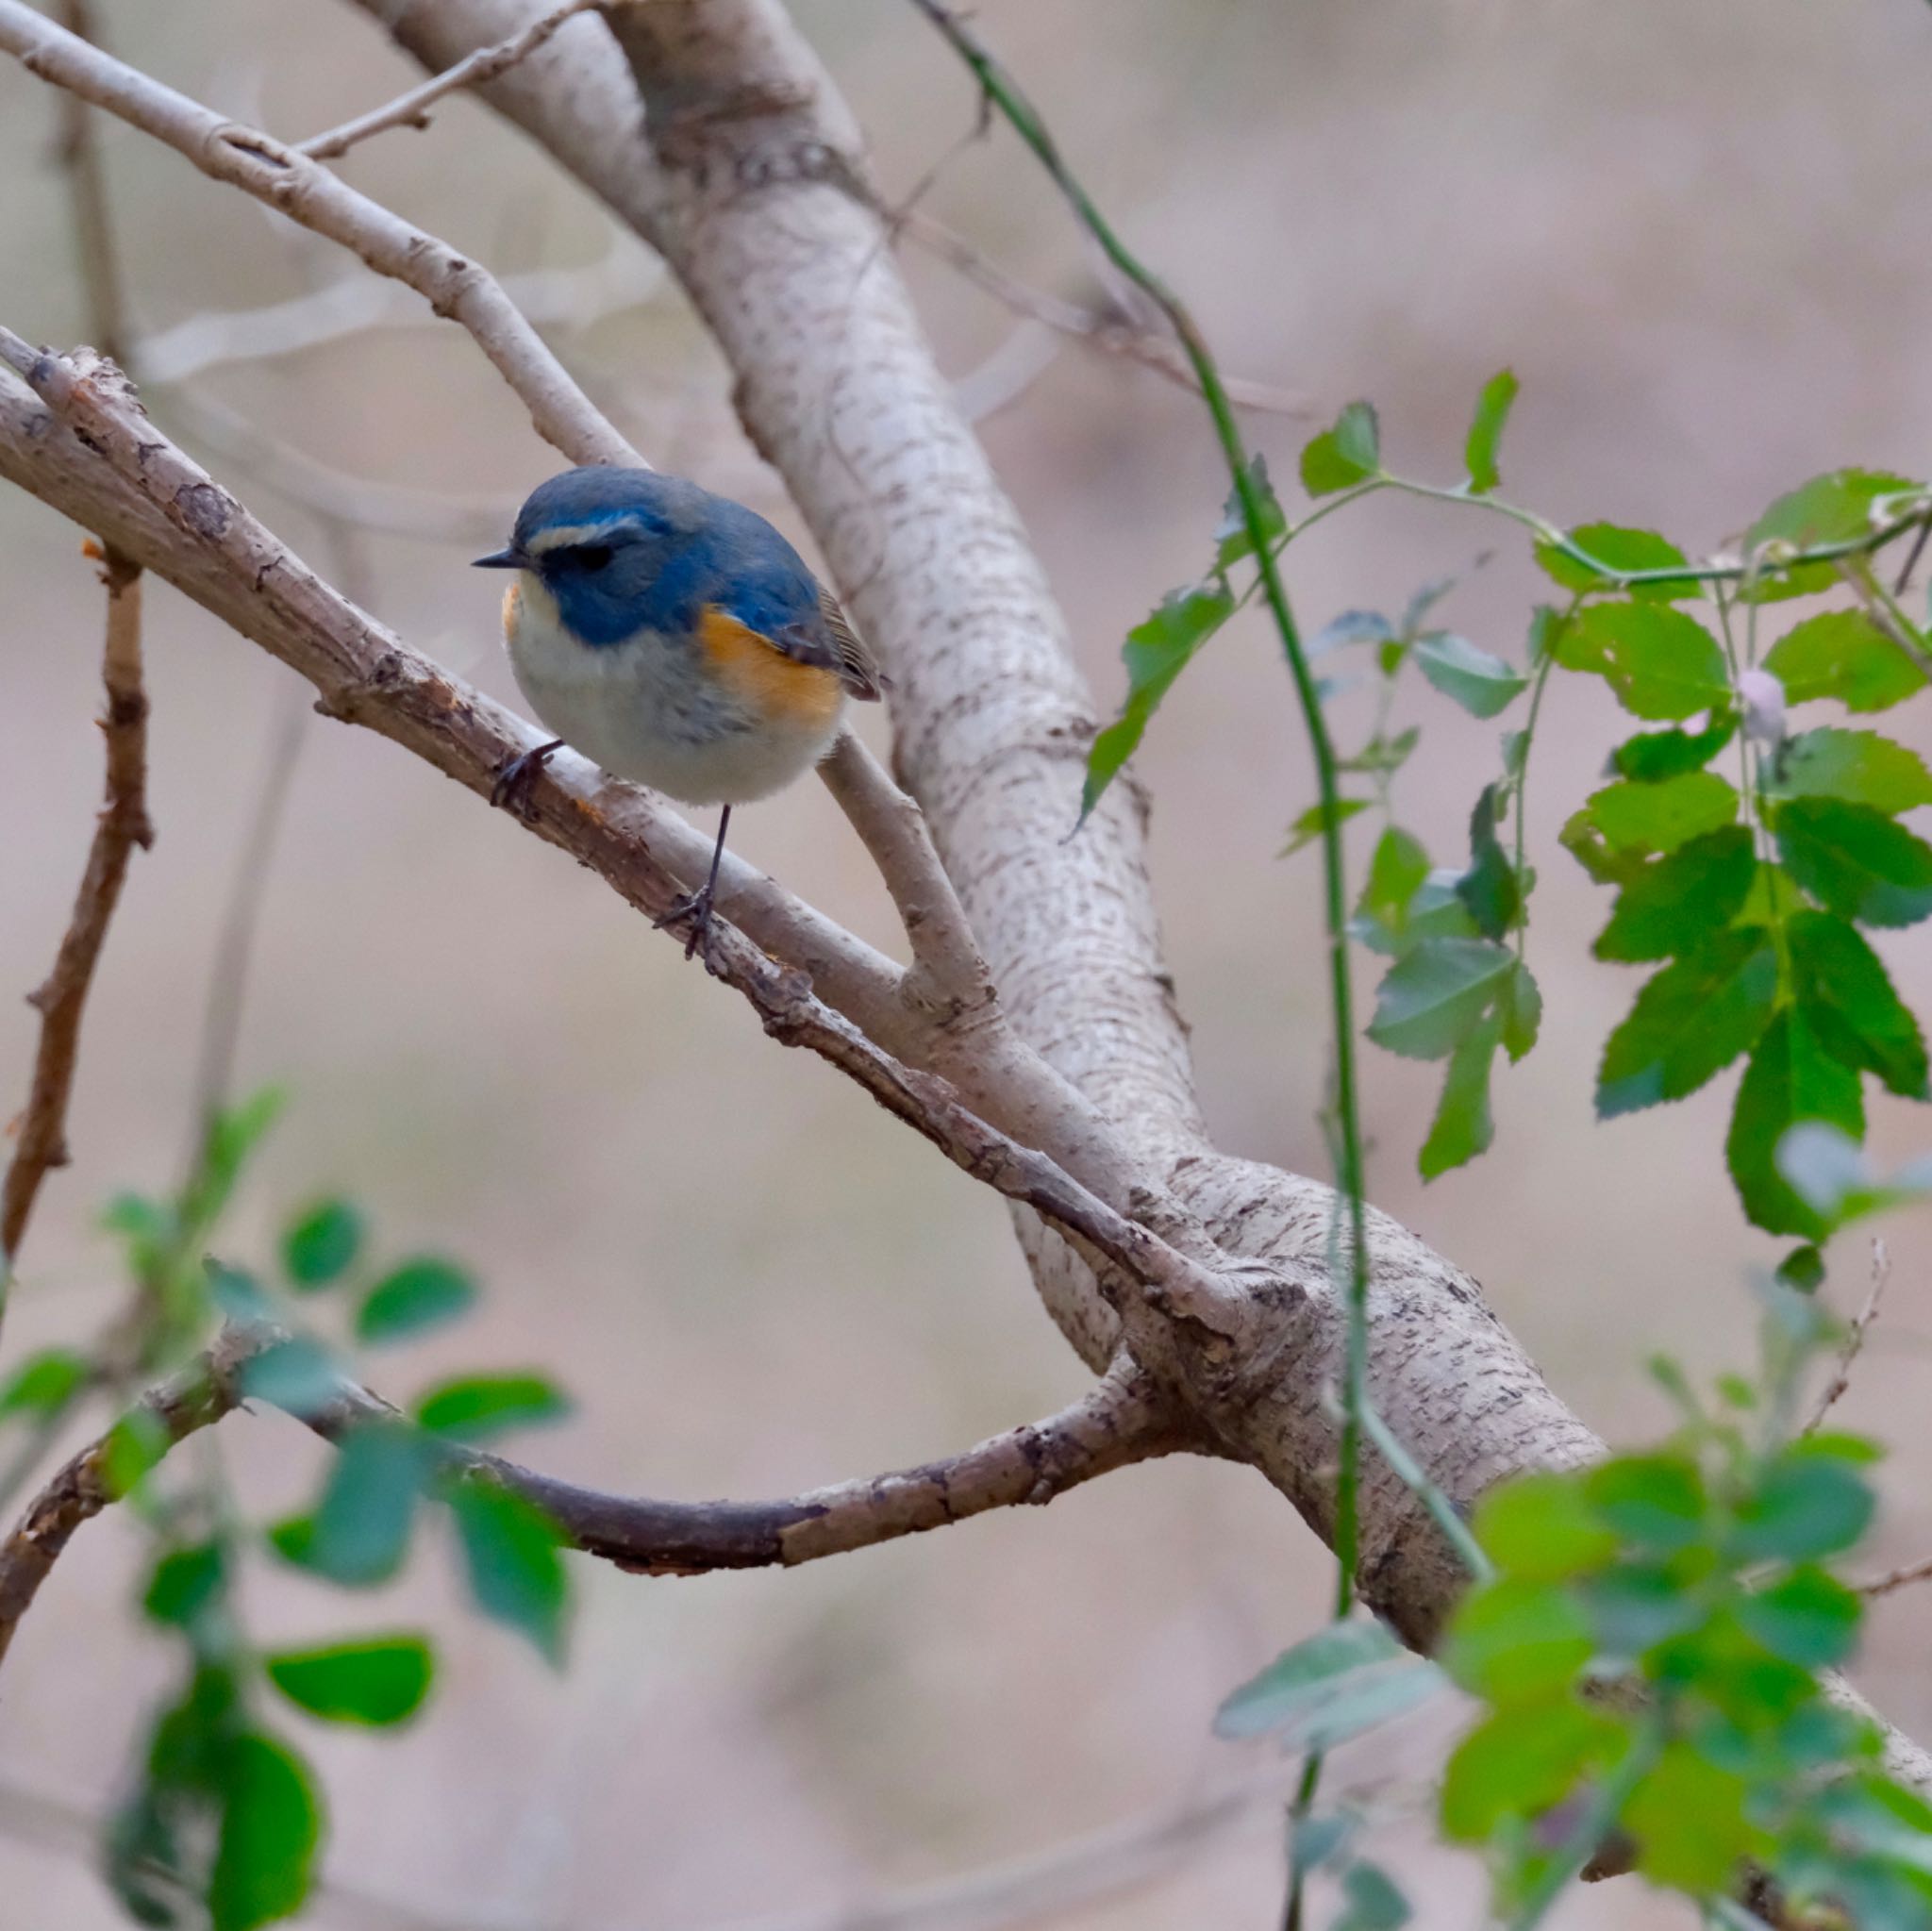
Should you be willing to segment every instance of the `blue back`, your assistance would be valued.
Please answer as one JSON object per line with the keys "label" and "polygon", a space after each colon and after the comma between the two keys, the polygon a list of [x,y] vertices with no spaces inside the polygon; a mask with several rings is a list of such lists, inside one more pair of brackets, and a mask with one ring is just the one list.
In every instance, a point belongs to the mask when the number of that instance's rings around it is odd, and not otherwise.
{"label": "blue back", "polygon": [[566,528],[584,533],[571,543],[536,556],[534,565],[572,632],[590,646],[613,646],[642,630],[685,637],[694,632],[706,606],[717,606],[761,636],[772,637],[788,626],[822,627],[819,584],[794,548],[770,523],[748,508],[683,479],[643,470],[600,467],[568,471],[537,488],[516,520],[515,543],[526,551],[547,532]]}

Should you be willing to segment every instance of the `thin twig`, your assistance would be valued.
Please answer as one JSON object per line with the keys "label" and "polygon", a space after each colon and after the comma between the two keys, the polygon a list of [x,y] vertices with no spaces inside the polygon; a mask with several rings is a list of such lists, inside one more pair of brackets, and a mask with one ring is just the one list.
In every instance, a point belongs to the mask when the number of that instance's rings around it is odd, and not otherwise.
{"label": "thin twig", "polygon": [[[1051,1417],[988,1439],[954,1457],[774,1501],[682,1504],[610,1493],[545,1476],[480,1451],[439,1444],[440,1467],[447,1476],[500,1481],[542,1508],[574,1548],[636,1573],[693,1574],[724,1569],[791,1566],[947,1525],[1000,1507],[1043,1505],[1082,1481],[1182,1447],[1165,1404],[1124,1360],[1079,1400]],[[112,1429],[64,1463],[29,1505],[20,1525],[0,1550],[0,1659],[27,1608],[75,1531],[112,1502],[107,1467],[116,1433]],[[243,1367],[282,1337],[270,1327],[228,1328],[194,1361],[143,1397],[139,1410],[154,1419],[169,1447],[220,1420],[243,1402]],[[334,1442],[370,1423],[399,1423],[398,1410],[358,1384],[343,1381],[331,1400],[304,1419],[312,1431]]]}
{"label": "thin twig", "polygon": [[[58,155],[67,176],[81,285],[94,346],[114,360],[124,360],[130,339],[125,301],[103,161],[92,111],[79,97],[67,93],[60,104]],[[85,42],[99,43],[91,0],[60,0],[59,16],[66,30]]]}
{"label": "thin twig", "polygon": [[[1012,312],[1104,353],[1136,362],[1197,395],[1200,388],[1177,344],[1170,338],[1140,327],[1120,312],[1084,308],[1035,288],[1014,276],[943,222],[908,207],[888,212],[889,225],[906,234]],[[1314,408],[1307,396],[1235,375],[1223,375],[1229,397],[1245,408],[1300,420],[1311,416]]]}
{"label": "thin twig", "polygon": [[1848,1390],[1852,1370],[1864,1345],[1866,1335],[1878,1315],[1880,1303],[1890,1278],[1891,1266],[1889,1249],[1882,1238],[1874,1238],[1872,1244],[1872,1278],[1866,1300],[1848,1328],[1836,1360],[1832,1377],[1824,1389],[1801,1435],[1809,1436],[1820,1427],[1831,1407]]}
{"label": "thin twig", "polygon": [[1925,1558],[1888,1572],[1857,1586],[1859,1593],[1867,1597],[1875,1598],[1907,1586],[1932,1577],[1932,1558]]}
{"label": "thin twig", "polygon": [[[1932,679],[1932,655],[1907,624],[1903,623],[1871,569],[1867,555],[1863,552],[1837,560],[1838,574],[1852,591],[1873,624],[1924,675]],[[1932,521],[1922,525],[1921,535]]]}
{"label": "thin twig", "polygon": [[871,854],[898,909],[914,957],[914,972],[908,975],[905,997],[931,1008],[944,1007],[951,1016],[991,1006],[995,996],[991,976],[958,895],[938,857],[923,812],[894,783],[859,739],[846,731],[821,767],[821,775]]}
{"label": "thin twig", "polygon": [[460,323],[526,406],[539,433],[576,462],[640,465],[642,459],[591,403],[488,272],[434,237],[350,188],[326,168],[264,132],[238,125],[67,32],[19,0],[0,0],[0,50],[13,54],[30,73],[114,114],[182,154],[207,175],[242,190],[300,224],[352,250],[371,267],[417,290],[439,313]]}
{"label": "thin twig", "polygon": [[599,0],[568,0],[531,23],[518,33],[494,45],[478,50],[436,75],[377,108],[298,144],[295,151],[316,160],[334,159],[371,136],[403,125],[421,129],[430,126],[427,108],[450,93],[495,79],[549,40],[566,22],[597,4]]}
{"label": "thin twig", "polygon": [[145,804],[147,704],[142,668],[140,566],[110,548],[103,553],[108,612],[102,671],[108,704],[102,724],[106,741],[106,804],[98,819],[71,918],[47,980],[28,997],[42,1020],[28,1101],[19,1127],[15,1149],[0,1189],[0,1307],[39,1189],[50,1170],[68,1162],[64,1125],[77,1061],[80,1029],[92,977],[123,885],[133,846],[152,844],[153,833]]}

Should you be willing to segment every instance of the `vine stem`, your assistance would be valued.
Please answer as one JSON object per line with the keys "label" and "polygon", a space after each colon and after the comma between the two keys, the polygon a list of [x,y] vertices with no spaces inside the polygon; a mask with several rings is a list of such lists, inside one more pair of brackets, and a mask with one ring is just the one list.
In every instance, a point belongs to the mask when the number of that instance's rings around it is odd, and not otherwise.
{"label": "vine stem", "polygon": [[[1287,661],[1316,770],[1321,813],[1334,1076],[1333,1141],[1341,1209],[1347,1217],[1347,1266],[1342,1422],[1335,1500],[1336,1618],[1347,1616],[1353,1606],[1359,1547],[1359,1487],[1368,1362],[1368,1273],[1363,1163],[1347,930],[1345,863],[1341,832],[1341,773],[1316,684],[1282,578],[1267,488],[1248,455],[1226,388],[1204,336],[1182,300],[1125,246],[1068,165],[1032,103],[971,29],[940,0],[912,0],[974,74],[983,93],[1037,158],[1113,267],[1156,304],[1173,328],[1211,417],[1266,603]],[[1310,1755],[1291,1813],[1297,1823],[1309,1813],[1319,1786],[1322,1757]],[[1286,1931],[1300,1931],[1304,1901],[1303,1866],[1293,1858],[1285,1916]]]}
{"label": "vine stem", "polygon": [[1324,897],[1333,1030],[1337,1169],[1348,1224],[1344,1412],[1336,1495],[1337,1616],[1353,1606],[1358,1543],[1359,1469],[1367,1369],[1367,1259],[1361,1142],[1346,924],[1346,878],[1340,821],[1341,774],[1318,690],[1281,576],[1268,490],[1250,460],[1228,392],[1203,333],[1181,299],[1124,243],[1070,167],[1030,99],[974,33],[942,0],[912,0],[974,75],[982,92],[1034,156],[1113,267],[1158,306],[1172,327],[1201,391],[1224,456],[1267,605],[1287,660],[1313,757],[1322,812]]}

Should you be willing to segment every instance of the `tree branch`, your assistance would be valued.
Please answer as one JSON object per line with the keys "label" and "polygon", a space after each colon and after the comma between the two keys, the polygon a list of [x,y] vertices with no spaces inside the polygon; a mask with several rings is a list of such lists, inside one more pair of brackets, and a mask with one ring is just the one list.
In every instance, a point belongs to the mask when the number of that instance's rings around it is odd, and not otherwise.
{"label": "tree branch", "polygon": [[[1183,1447],[1170,1406],[1124,1361],[1074,1404],[1048,1418],[996,1435],[950,1458],[774,1501],[684,1504],[614,1494],[549,1477],[484,1452],[439,1443],[440,1465],[446,1473],[500,1481],[542,1508],[575,1549],[635,1573],[693,1575],[722,1569],[791,1566],[950,1524],[997,1508],[1046,1503],[1085,1480]],[[0,1553],[0,1660],[41,1587],[77,1529],[115,1499],[108,1482],[112,1429],[64,1463],[34,1499]],[[169,1447],[222,1419],[244,1401],[242,1369],[281,1338],[272,1328],[229,1327],[195,1360],[143,1397],[137,1410],[155,1419]],[[358,1383],[343,1382],[331,1401],[304,1420],[331,1443],[370,1422],[400,1422],[399,1411]]]}
{"label": "tree branch", "polygon": [[60,28],[19,0],[0,0],[0,50],[13,54],[30,73],[133,125],[183,155],[207,175],[241,189],[302,225],[352,250],[372,268],[417,290],[438,314],[459,322],[525,404],[539,433],[576,462],[639,464],[639,456],[587,398],[488,272],[385,208],[343,184],[332,172],[265,133],[233,123]]}
{"label": "tree branch", "polygon": [[[45,408],[10,407],[7,378],[0,377],[0,470],[72,514],[112,530],[115,540],[312,681],[327,715],[376,728],[486,797],[506,758],[535,741],[528,728],[413,652],[331,590],[143,417],[122,373],[84,351],[70,358],[39,353],[0,328],[0,367],[11,365]],[[1032,1207],[1100,1261],[1118,1312],[1184,1319],[1219,1333],[1234,1319],[1240,1292],[1214,1269],[1212,1248],[1173,1206],[1160,1233],[1138,1223],[1158,1207],[1158,1190],[1102,1167],[1112,1195],[964,1104],[941,1072],[962,1046],[903,997],[906,974],[765,878],[730,874],[720,906],[729,920],[744,919],[759,944],[729,926],[714,934],[710,968],[752,1004],[770,1034],[824,1057],[968,1172],[1013,1201]],[[599,872],[640,909],[659,916],[682,890],[661,855],[668,846],[694,876],[707,846],[689,825],[634,788],[602,776],[584,784],[582,760],[557,760],[536,801],[535,829]],[[1080,1154],[1107,1150],[1085,1108],[1038,1062],[1006,1041],[996,1017],[975,1012],[974,1040],[989,1043],[988,1062],[1022,1090],[1008,1105]],[[906,1063],[880,1037],[928,1052],[938,1072]],[[1161,1352],[1161,1327],[1140,1319],[1150,1368]],[[903,886],[910,876],[904,824],[893,871]],[[847,775],[862,784],[863,762],[847,756]],[[1174,1245],[1176,1231],[1198,1252]]]}
{"label": "tree branch", "polygon": [[50,974],[28,1000],[42,1017],[28,1101],[19,1125],[15,1148],[0,1188],[0,1312],[4,1312],[6,1290],[41,1185],[50,1170],[68,1163],[65,1125],[87,997],[135,845],[150,846],[154,835],[145,806],[147,700],[142,680],[140,565],[109,546],[103,554],[102,580],[108,595],[103,676],[108,704],[102,724],[106,744],[106,802],[95,827],[73,912]]}
{"label": "tree branch", "polygon": [[423,130],[431,124],[425,109],[454,92],[482,84],[508,71],[578,14],[598,4],[598,0],[567,0],[495,46],[476,50],[451,68],[377,108],[298,144],[294,151],[315,160],[334,159],[371,136],[405,125]]}

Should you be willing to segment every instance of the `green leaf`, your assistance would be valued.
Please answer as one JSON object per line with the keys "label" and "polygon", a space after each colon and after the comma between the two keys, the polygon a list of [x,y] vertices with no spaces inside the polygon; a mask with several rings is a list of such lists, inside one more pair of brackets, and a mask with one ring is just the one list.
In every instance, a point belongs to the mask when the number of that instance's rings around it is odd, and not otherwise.
{"label": "green leaf", "polygon": [[1800,1564],[1837,1554],[1856,1544],[1869,1525],[1876,1503],[1870,1486],[1853,1466],[1836,1457],[1809,1452],[1802,1442],[1785,1451],[1763,1471],[1755,1493],[1740,1506],[1734,1538],[1739,1555],[1744,1561],[1779,1559]]}
{"label": "green leaf", "polygon": [[1652,1554],[1672,1555],[1703,1540],[1707,1504],[1701,1474],[1695,1465],[1678,1455],[1656,1454],[1617,1457],[1589,1471],[1584,1477],[1587,1498],[1599,1516],[1628,1545]]}
{"label": "green leaf", "polygon": [[1472,1522],[1474,1537],[1501,1572],[1541,1581],[1563,1581],[1599,1568],[1616,1554],[1616,1538],[1589,1502],[1582,1483],[1576,1475],[1541,1471],[1499,1484],[1482,1496]]}
{"label": "green leaf", "polygon": [[1354,1620],[1333,1624],[1290,1650],[1224,1700],[1214,1721],[1215,1735],[1232,1739],[1275,1734],[1286,1748],[1325,1749],[1410,1710],[1441,1688],[1441,1673],[1410,1655],[1378,1623]]}
{"label": "green leaf", "polygon": [[[1814,1293],[1825,1278],[1825,1268],[1822,1253],[1816,1245],[1806,1243],[1793,1248],[1783,1258],[1774,1272],[1776,1280],[1801,1292]],[[1792,1136],[1788,1134],[1776,1152],[1779,1170],[1797,1184],[1787,1157]],[[1794,1129],[1798,1135],[1814,1131],[1835,1133],[1836,1129],[1824,1128],[1814,1124]]]}
{"label": "green leaf", "polygon": [[1477,1024],[1516,965],[1513,955],[1500,945],[1485,940],[1430,939],[1417,943],[1391,968],[1379,986],[1375,1014],[1367,1036],[1387,1049],[1407,1057],[1427,1059],[1445,1057]]}
{"label": "green leaf", "polygon": [[1732,741],[1738,726],[1738,714],[1727,705],[1714,711],[1706,729],[1695,734],[1677,729],[1638,733],[1612,751],[1612,765],[1621,776],[1651,783],[1701,769]]}
{"label": "green leaf", "polygon": [[475,1442],[520,1427],[550,1423],[565,1417],[572,1409],[568,1398],[548,1380],[535,1373],[460,1377],[436,1386],[417,1401],[416,1420],[426,1431]]}
{"label": "green leaf", "polygon": [[1782,1659],[1807,1669],[1825,1669],[1843,1662],[1855,1648],[1863,1605],[1857,1593],[1817,1566],[1806,1564],[1767,1588],[1744,1598],[1736,1612],[1741,1624],[1764,1647]]}
{"label": "green leaf", "polygon": [[1878,498],[1891,494],[1918,492],[1922,486],[1894,474],[1848,468],[1819,475],[1775,500],[1745,534],[1744,548],[1747,556],[1770,541],[1808,548],[1858,540],[1875,527],[1874,509]]}
{"label": "green leaf", "polygon": [[1429,683],[1477,719],[1490,719],[1504,709],[1527,687],[1528,679],[1504,660],[1478,648],[1454,633],[1434,630],[1416,641],[1412,656]]}
{"label": "green leaf", "polygon": [[227,1584],[226,1561],[220,1542],[205,1541],[165,1552],[155,1564],[142,1598],[142,1612],[151,1622],[179,1627],[190,1627],[223,1595]]}
{"label": "green leaf", "polygon": [[[1233,564],[1255,554],[1255,545],[1250,538],[1239,487],[1233,487],[1224,504],[1221,521],[1215,531],[1217,569],[1224,572]],[[1269,476],[1264,457],[1257,453],[1250,459],[1247,470],[1249,484],[1260,500],[1262,528],[1265,541],[1271,547],[1287,534],[1287,518]]]}
{"label": "green leaf", "polygon": [[1823,1044],[1840,1061],[1874,1072],[1890,1090],[1908,1098],[1928,1097],[1927,1048],[1914,1016],[1899,997],[1878,956],[1849,923],[1826,913],[1801,908],[1788,921],[1785,937],[1797,999]]}
{"label": "green leaf", "polygon": [[121,1416],[108,1430],[100,1462],[101,1478],[107,1493],[115,1500],[126,1495],[159,1463],[172,1444],[172,1438],[162,1419],[147,1407],[137,1407]]}
{"label": "green leaf", "polygon": [[1653,1882],[1705,1896],[1726,1889],[1740,1862],[1759,1844],[1759,1835],[1745,1818],[1747,1787],[1741,1778],[1708,1762],[1685,1742],[1673,1742],[1629,1795],[1619,1816],[1623,1825],[1637,1841],[1637,1868]]}
{"label": "green leaf", "polygon": [[455,1483],[447,1496],[457,1525],[472,1595],[481,1612],[522,1633],[553,1663],[560,1663],[568,1599],[568,1576],[560,1556],[560,1534],[551,1520],[525,1498],[486,1478],[472,1478]]}
{"label": "green leaf", "polygon": [[355,1323],[357,1339],[368,1345],[408,1339],[457,1319],[468,1310],[477,1296],[471,1274],[456,1262],[429,1255],[406,1260],[375,1282],[358,1308]]}
{"label": "green leaf", "polygon": [[1384,830],[1373,853],[1355,912],[1358,924],[1373,924],[1389,938],[1392,950],[1407,927],[1411,902],[1430,873],[1429,860],[1422,844],[1407,833],[1392,825]]}
{"label": "green leaf", "polygon": [[1472,493],[1482,494],[1495,490],[1501,481],[1497,454],[1503,430],[1520,388],[1518,378],[1507,368],[1490,379],[1481,392],[1466,442],[1465,460]]}
{"label": "green leaf", "polygon": [[[1290,826],[1291,839],[1276,857],[1288,857],[1322,837],[1331,821],[1324,805],[1318,803],[1299,814]],[[1338,825],[1370,807],[1367,800],[1341,798],[1337,800],[1331,823]]]}
{"label": "green leaf", "polygon": [[1348,610],[1341,613],[1324,624],[1307,643],[1306,655],[1312,659],[1347,646],[1361,643],[1382,644],[1395,641],[1396,635],[1386,617],[1376,612],[1361,610]]}
{"label": "green leaf", "polygon": [[364,1222],[358,1210],[345,1199],[332,1198],[316,1203],[290,1224],[282,1236],[282,1264],[289,1282],[300,1289],[312,1290],[333,1284],[354,1265],[364,1238]]}
{"label": "green leaf", "polygon": [[[1569,533],[1570,541],[1605,568],[1592,569],[1551,543],[1538,543],[1535,555],[1540,566],[1559,584],[1572,591],[1591,591],[1613,587],[1617,576],[1624,573],[1690,568],[1684,553],[1657,533],[1600,523],[1577,527]],[[1632,587],[1632,593],[1644,599],[1667,602],[1700,594],[1700,587],[1694,579],[1672,577]]]}
{"label": "green leaf", "polygon": [[1856,714],[1882,711],[1921,691],[1927,681],[1924,672],[1876,624],[1860,610],[1830,610],[1807,618],[1775,642],[1765,657],[1764,667],[1779,678],[1791,704],[1833,697]]}
{"label": "green leaf", "polygon": [[1419,1153],[1419,1172],[1425,1182],[1462,1165],[1489,1149],[1494,1136],[1489,1091],[1491,1063],[1504,1028],[1499,1011],[1480,1021],[1451,1055],[1442,1092],[1427,1136]]}
{"label": "green leaf", "polygon": [[402,1635],[272,1654],[264,1658],[265,1671],[277,1689],[298,1706],[324,1720],[383,1726],[400,1723],[415,1713],[426,1696],[434,1674],[430,1645],[419,1635]]}
{"label": "green leaf", "polygon": [[275,1323],[276,1316],[276,1306],[266,1289],[253,1274],[208,1257],[204,1259],[204,1270],[213,1305],[225,1320],[246,1325]]}
{"label": "green leaf", "polygon": [[385,1581],[397,1572],[407,1549],[418,1499],[428,1466],[424,1443],[407,1428],[391,1423],[373,1422],[359,1424],[341,1440],[308,1536],[277,1540],[277,1547],[306,1567],[346,1586],[366,1586]]}
{"label": "green leaf", "polygon": [[1503,1020],[1502,1042],[1512,1062],[1520,1061],[1534,1047],[1540,1029],[1542,1011],[1541,994],[1527,966],[1520,960],[1504,984],[1499,1003]]}
{"label": "green leaf", "polygon": [[1119,718],[1098,734],[1090,752],[1081,809],[1083,823],[1116,774],[1138,747],[1154,712],[1194,654],[1232,614],[1236,603],[1224,584],[1195,586],[1171,592],[1146,620],[1130,631],[1122,651],[1129,680],[1128,696]]}
{"label": "green leaf", "polygon": [[[1599,1647],[1599,1658],[1638,1660],[1658,1646],[1678,1638],[1706,1621],[1706,1609],[1695,1592],[1666,1564],[1624,1562],[1584,1580],[1579,1590]],[[1698,1539],[1699,1526],[1692,1523],[1689,1532],[1692,1543]]]}
{"label": "green leaf", "polygon": [[1749,892],[1757,864],[1750,831],[1734,824],[1687,841],[1674,851],[1650,862],[1623,888],[1611,918],[1591,949],[1600,959],[1628,962],[1656,960],[1694,952],[1738,915]]}
{"label": "green leaf", "polygon": [[1312,498],[1334,493],[1372,477],[1379,469],[1379,432],[1375,412],[1370,404],[1359,400],[1346,406],[1334,427],[1314,437],[1301,452],[1300,474],[1304,489]]}
{"label": "green leaf", "polygon": [[308,1418],[320,1413],[340,1396],[343,1377],[328,1351],[319,1343],[302,1336],[275,1341],[243,1364],[238,1380],[244,1396],[262,1401],[298,1418]]}
{"label": "green leaf", "polygon": [[280,1113],[284,1098],[278,1089],[266,1088],[215,1115],[209,1123],[201,1151],[198,1168],[190,1187],[193,1217],[204,1225],[212,1225],[225,1208],[244,1166]]}
{"label": "green leaf", "polygon": [[1817,1120],[1839,1127],[1855,1139],[1862,1139],[1864,1122],[1858,1073],[1829,1055],[1802,1007],[1782,1010],[1757,1044],[1739,1090],[1726,1143],[1726,1162],[1749,1220],[1767,1231],[1818,1240],[1830,1230],[1824,1217],[1792,1189],[1775,1166],[1776,1149],[1787,1131],[1801,1121]]}
{"label": "green leaf", "polygon": [[1358,1860],[1348,1867],[1341,1879],[1343,1909],[1331,1927],[1331,1931],[1397,1931],[1411,1918],[1410,1906],[1399,1888],[1379,1867]]}
{"label": "green leaf", "polygon": [[1457,1607],[1442,1656],[1450,1675],[1464,1689],[1502,1707],[1540,1702],[1571,1683],[1591,1656],[1594,1644],[1579,1606],[1568,1589],[1521,1576],[1507,1576],[1472,1590]]}
{"label": "green leaf", "polygon": [[1894,815],[1932,801],[1932,774],[1916,753],[1878,733],[1824,726],[1790,739],[1772,760],[1764,788],[1768,797],[1827,796],[1840,798]]}
{"label": "green leaf", "polygon": [[1832,910],[1868,925],[1890,927],[1909,925],[1932,913],[1932,847],[1876,809],[1826,796],[1789,800],[1776,810],[1773,824],[1784,864],[1800,885]]}
{"label": "green leaf", "polygon": [[1214,1719],[1213,1733],[1227,1740],[1268,1734],[1298,1717],[1334,1692],[1336,1686],[1359,1671],[1405,1660],[1408,1654],[1383,1623],[1362,1617],[1332,1623],[1290,1648],[1224,1699]]}
{"label": "green leaf", "polygon": [[1470,835],[1472,864],[1457,884],[1457,892],[1483,937],[1499,941],[1523,921],[1524,883],[1496,836],[1496,825],[1500,812],[1499,786],[1492,783],[1484,788],[1472,813]]}
{"label": "green leaf", "polygon": [[1686,613],[1662,605],[1639,601],[1610,601],[1586,607],[1574,617],[1556,642],[1557,662],[1568,670],[1603,675],[1625,709],[1648,721],[1677,722],[1727,704],[1731,691],[1723,650],[1711,633]]}
{"label": "green leaf", "polygon": [[1596,1101],[1599,1118],[1607,1118],[1689,1095],[1749,1048],[1771,1022],[1778,988],[1777,951],[1766,933],[1748,928],[1722,931],[1700,950],[1665,967],[1642,987],[1629,1014],[1609,1036],[1599,1070]]}
{"label": "green leaf", "polygon": [[222,1820],[208,1899],[210,1931],[248,1931],[293,1914],[308,1897],[322,1824],[320,1806],[305,1764],[287,1746],[261,1733],[245,1733],[234,1739],[224,1754]]}
{"label": "green leaf", "polygon": [[1376,734],[1357,755],[1338,760],[1338,769],[1346,772],[1385,774],[1391,774],[1403,766],[1419,742],[1420,726],[1408,726],[1390,739]]}
{"label": "green leaf", "polygon": [[1445,1768],[1441,1799],[1441,1824],[1447,1837],[1463,1842],[1486,1842],[1506,1819],[1537,1817],[1564,1800],[1582,1779],[1614,1753],[1624,1734],[1610,1719],[1566,1697],[1496,1711],[1461,1740]]}
{"label": "green leaf", "polygon": [[1673,851],[1693,840],[1736,821],[1740,797],[1732,786],[1714,773],[1697,771],[1657,782],[1620,781],[1591,794],[1580,813],[1622,860]]}
{"label": "green leaf", "polygon": [[27,1357],[0,1386],[0,1418],[20,1414],[50,1416],[62,1408],[87,1386],[94,1373],[91,1360],[73,1349],[51,1346]]}

